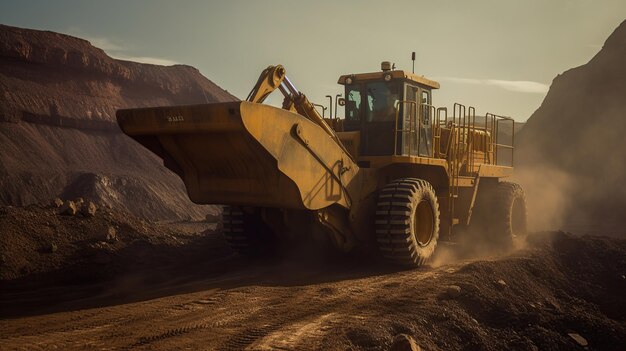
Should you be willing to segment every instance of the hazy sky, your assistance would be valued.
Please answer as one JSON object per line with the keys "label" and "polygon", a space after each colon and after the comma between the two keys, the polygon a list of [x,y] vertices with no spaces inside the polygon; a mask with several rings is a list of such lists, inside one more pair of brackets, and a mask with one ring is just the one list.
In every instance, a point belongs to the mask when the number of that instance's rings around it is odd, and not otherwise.
{"label": "hazy sky", "polygon": [[563,71],[585,63],[597,53],[608,36],[626,17],[626,0],[592,0],[368,1],[299,1],[293,0],[249,1],[0,1],[0,23],[15,26],[56,31],[85,38],[114,57],[165,64],[180,63],[194,66],[210,79],[243,100],[263,68],[272,64],[283,63],[292,82],[315,102],[327,104],[324,95],[342,93],[342,88],[336,84],[339,75],[379,70],[382,60],[394,61],[399,69],[411,70],[410,52],[417,51],[416,72],[441,82],[441,89],[434,94],[435,105],[449,106],[456,101],[476,107],[478,113],[489,112],[512,116],[520,121],[525,121],[540,104],[553,78]]}

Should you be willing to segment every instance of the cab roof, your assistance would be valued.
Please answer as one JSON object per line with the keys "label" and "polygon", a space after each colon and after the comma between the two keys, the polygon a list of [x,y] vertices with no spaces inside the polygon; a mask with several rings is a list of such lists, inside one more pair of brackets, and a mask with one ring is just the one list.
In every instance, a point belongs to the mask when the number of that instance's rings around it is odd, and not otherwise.
{"label": "cab roof", "polygon": [[426,86],[435,89],[439,89],[441,85],[437,82],[415,74],[401,70],[391,70],[389,71],[383,71],[368,73],[351,74],[345,75],[340,76],[338,80],[338,84],[345,85],[346,78],[351,77],[354,82],[370,81],[375,80],[383,80],[386,74],[391,74],[392,79],[403,79],[417,84]]}

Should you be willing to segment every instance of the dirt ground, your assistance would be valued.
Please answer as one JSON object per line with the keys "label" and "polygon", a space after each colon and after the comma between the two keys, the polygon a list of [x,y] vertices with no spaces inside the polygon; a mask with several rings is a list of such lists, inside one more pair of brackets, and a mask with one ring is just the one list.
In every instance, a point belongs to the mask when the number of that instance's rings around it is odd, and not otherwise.
{"label": "dirt ground", "polygon": [[[296,254],[264,259],[247,259],[232,253],[225,245],[218,228],[212,223],[153,223],[109,210],[101,210],[92,218],[58,216],[53,208],[35,205],[27,208],[0,207],[0,350],[131,349],[160,350],[186,349],[193,350],[335,350],[388,350],[395,335],[403,333],[412,336],[424,350],[622,350],[626,344],[626,239],[580,236],[562,232],[533,233],[525,247],[507,255],[473,257],[463,254],[458,246],[441,246],[433,265],[417,270],[400,270],[365,257]],[[115,237],[107,236],[110,227],[115,228]]]}

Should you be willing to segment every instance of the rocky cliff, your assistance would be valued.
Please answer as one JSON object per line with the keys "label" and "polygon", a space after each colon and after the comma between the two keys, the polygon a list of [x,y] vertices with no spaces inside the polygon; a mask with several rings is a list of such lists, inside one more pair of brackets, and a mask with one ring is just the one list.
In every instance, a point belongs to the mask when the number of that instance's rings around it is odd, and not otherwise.
{"label": "rocky cliff", "polygon": [[120,108],[191,104],[237,100],[236,98],[200,74],[197,69],[185,65],[163,66],[137,63],[113,59],[87,41],[58,33],[18,28],[0,25],[0,204],[19,205],[47,201],[55,196],[68,197],[79,196],[92,199],[102,204],[120,207],[140,216],[155,219],[201,218],[210,208],[194,205],[189,201],[181,180],[161,165],[161,160],[120,132],[115,122],[115,111]]}
{"label": "rocky cliff", "polygon": [[536,194],[538,198],[556,196],[561,198],[556,203],[566,218],[589,219],[597,225],[611,218],[622,221],[621,217],[626,211],[626,148],[623,143],[626,137],[626,20],[609,36],[600,52],[585,65],[568,70],[555,78],[543,103],[527,122],[517,139],[520,170],[534,177],[533,183],[546,192]]}

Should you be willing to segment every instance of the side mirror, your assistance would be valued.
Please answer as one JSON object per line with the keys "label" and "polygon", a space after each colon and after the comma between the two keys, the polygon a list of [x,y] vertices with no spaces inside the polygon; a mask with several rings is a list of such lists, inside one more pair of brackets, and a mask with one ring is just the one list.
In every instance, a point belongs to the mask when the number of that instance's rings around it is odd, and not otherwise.
{"label": "side mirror", "polygon": [[339,98],[338,100],[338,104],[341,106],[345,106],[345,102],[346,103],[344,98]]}

